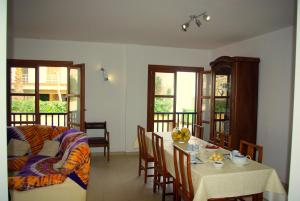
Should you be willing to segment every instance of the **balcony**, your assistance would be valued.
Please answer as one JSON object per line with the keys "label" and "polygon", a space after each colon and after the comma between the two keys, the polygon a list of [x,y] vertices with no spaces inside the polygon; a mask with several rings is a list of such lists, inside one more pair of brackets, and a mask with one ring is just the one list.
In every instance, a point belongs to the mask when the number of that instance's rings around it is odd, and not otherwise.
{"label": "balcony", "polygon": [[[194,133],[194,126],[192,125],[196,124],[196,117],[197,113],[195,112],[178,112],[174,113],[170,112],[155,112],[154,115],[154,131],[157,132],[165,132],[170,131],[176,126],[181,128],[183,127],[190,128],[188,129],[192,132],[190,133]],[[175,121],[175,126],[174,124]]]}
{"label": "balcony", "polygon": [[[58,126],[67,126],[67,113],[39,113],[40,121],[39,125]],[[30,125],[36,124],[36,117],[35,113],[11,113],[11,126]]]}

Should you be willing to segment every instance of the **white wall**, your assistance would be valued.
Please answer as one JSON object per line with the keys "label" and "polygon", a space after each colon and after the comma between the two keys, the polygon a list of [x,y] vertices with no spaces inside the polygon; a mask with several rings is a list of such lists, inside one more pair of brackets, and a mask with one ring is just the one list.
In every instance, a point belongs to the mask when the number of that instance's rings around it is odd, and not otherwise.
{"label": "white wall", "polygon": [[294,98],[293,117],[293,121],[292,140],[291,157],[290,172],[289,189],[288,200],[291,201],[299,201],[300,199],[300,193],[299,189],[300,179],[300,162],[299,158],[300,148],[299,144],[300,140],[300,124],[298,123],[300,118],[300,14],[299,9],[300,11],[300,4],[298,0],[297,27],[297,33],[296,38],[297,36],[296,47],[296,56],[295,69]]}
{"label": "white wall", "polygon": [[[133,145],[136,134],[136,127],[138,123],[146,127],[147,103],[147,72],[148,64],[158,64],[190,66],[207,66],[210,58],[209,50],[200,50],[146,46],[118,44],[98,43],[46,40],[22,39],[14,39],[9,46],[9,58],[25,59],[64,60],[70,60],[79,63],[86,63],[86,121],[101,121],[106,120],[108,123],[108,128],[111,134],[111,151],[134,151]],[[112,77],[112,82],[104,82],[100,71],[100,67],[104,67]]]}
{"label": "white wall", "polygon": [[226,55],[229,56],[239,56],[258,57],[261,59],[259,73],[259,85],[258,108],[257,142],[263,145],[264,151],[263,162],[275,168],[283,182],[287,182],[288,176],[289,152],[289,148],[291,117],[291,98],[292,94],[291,90],[292,80],[293,58],[293,49],[294,41],[293,37],[294,29],[293,27],[289,27],[260,36],[233,44],[217,49],[212,52],[212,60],[220,56]]}
{"label": "white wall", "polygon": [[6,98],[2,97],[6,97],[6,33],[7,27],[6,29],[7,9],[7,1],[5,0],[0,0],[0,55],[0,95],[2,98],[0,98],[0,103],[1,107],[0,112],[0,134],[1,132],[0,139],[0,164],[1,162],[0,171],[0,179],[1,183],[0,194],[0,200],[4,201],[8,201],[7,182],[7,142],[6,135],[3,134],[6,133]]}

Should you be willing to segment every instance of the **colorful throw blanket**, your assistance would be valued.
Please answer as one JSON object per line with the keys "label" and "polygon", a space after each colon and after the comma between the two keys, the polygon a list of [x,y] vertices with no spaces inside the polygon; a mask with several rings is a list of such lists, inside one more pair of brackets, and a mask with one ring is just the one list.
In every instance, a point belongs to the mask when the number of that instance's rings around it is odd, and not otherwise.
{"label": "colorful throw blanket", "polygon": [[[68,176],[70,178],[83,188],[86,189],[88,182],[90,167],[90,150],[87,142],[87,138],[85,134],[77,130],[72,129],[64,132],[53,139],[60,141],[60,146],[59,150],[58,157],[49,157],[45,156],[37,155],[30,156],[28,160],[25,165],[17,175],[18,176],[9,177],[9,188],[23,191],[35,188],[40,187],[63,183]],[[54,164],[60,161],[64,164],[58,169],[54,168]]]}

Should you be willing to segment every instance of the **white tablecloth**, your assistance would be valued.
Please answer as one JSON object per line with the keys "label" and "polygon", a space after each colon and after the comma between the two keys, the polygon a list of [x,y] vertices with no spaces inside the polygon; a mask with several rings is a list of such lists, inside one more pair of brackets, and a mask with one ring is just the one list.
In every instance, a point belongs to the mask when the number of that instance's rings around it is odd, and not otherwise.
{"label": "white tablecloth", "polygon": [[[191,166],[194,191],[195,192],[194,201],[205,201],[210,198],[234,197],[237,196],[253,194],[263,192],[269,192],[281,194],[280,197],[285,199],[286,193],[275,170],[272,168],[262,164],[250,160],[249,163],[241,167],[237,167],[230,159],[224,161],[224,167],[220,169],[216,169],[211,162],[193,165]],[[174,144],[171,137],[171,133],[157,133],[164,137],[164,145],[167,168],[172,175],[175,175],[173,160],[173,146]],[[146,141],[148,152],[152,154],[151,133],[147,131],[146,136]],[[198,144],[202,146],[208,143],[195,137],[192,137],[189,142],[193,144]],[[220,149],[218,152],[228,153],[227,150]],[[185,149],[186,144],[176,144]],[[136,141],[135,146],[138,146]],[[208,151],[206,154],[210,154]]]}

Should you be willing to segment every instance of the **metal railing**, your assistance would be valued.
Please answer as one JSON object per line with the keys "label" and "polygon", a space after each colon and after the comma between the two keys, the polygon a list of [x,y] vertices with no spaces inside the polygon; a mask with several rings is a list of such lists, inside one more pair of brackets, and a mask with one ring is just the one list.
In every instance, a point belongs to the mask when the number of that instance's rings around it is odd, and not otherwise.
{"label": "metal railing", "polygon": [[40,118],[40,122],[36,122],[36,114],[34,113],[11,113],[11,126],[28,125],[38,124],[42,125],[55,126],[67,126],[67,113],[40,113],[38,114]]}
{"label": "metal railing", "polygon": [[[189,128],[189,129],[193,134],[194,132],[194,126],[193,126],[196,122],[196,112],[176,112],[175,114],[171,112],[155,112],[154,115],[154,131],[157,132],[166,132],[170,131],[175,127],[180,127],[180,128],[184,127]],[[175,122],[175,126],[174,124]]]}

